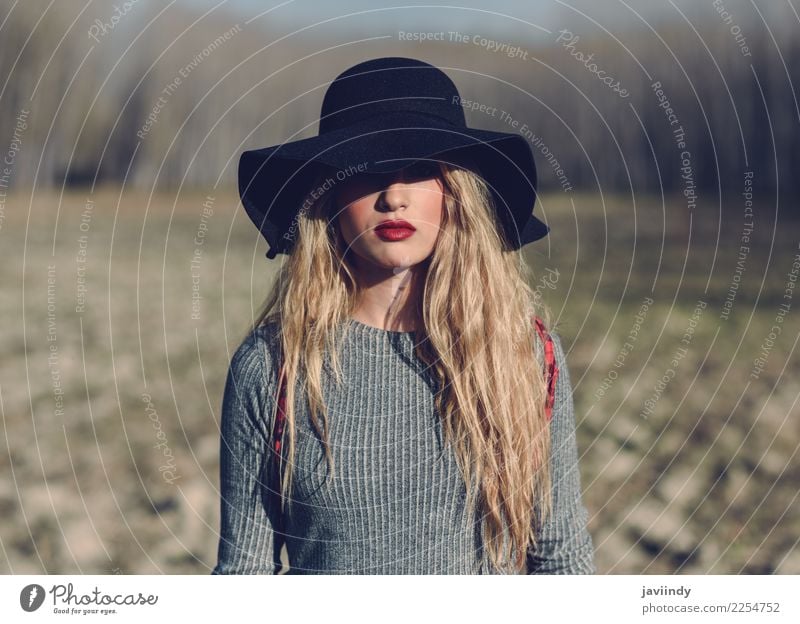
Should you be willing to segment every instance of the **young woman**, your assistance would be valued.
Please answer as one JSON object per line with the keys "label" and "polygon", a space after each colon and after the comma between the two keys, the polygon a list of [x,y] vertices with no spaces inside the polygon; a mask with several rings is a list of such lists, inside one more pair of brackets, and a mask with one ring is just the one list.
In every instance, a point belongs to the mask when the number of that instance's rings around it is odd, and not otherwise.
{"label": "young woman", "polygon": [[531,149],[521,136],[467,127],[457,88],[441,70],[417,60],[392,57],[366,61],[340,74],[324,94],[319,136],[244,153],[240,162],[240,190],[245,210],[271,245],[267,257],[288,254],[267,304],[230,362],[221,415],[221,533],[215,574],[279,572],[281,547],[286,546],[290,573],[416,573],[421,574],[594,573],[593,544],[582,502],[569,371],[559,336],[550,327],[550,315],[532,291],[519,247],[547,235],[549,228],[533,216],[536,176]]}

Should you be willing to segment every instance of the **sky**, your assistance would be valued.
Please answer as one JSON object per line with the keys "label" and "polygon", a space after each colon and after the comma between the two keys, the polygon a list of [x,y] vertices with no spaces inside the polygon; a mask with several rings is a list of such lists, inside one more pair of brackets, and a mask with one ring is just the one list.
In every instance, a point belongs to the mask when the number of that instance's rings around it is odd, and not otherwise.
{"label": "sky", "polygon": [[333,35],[340,33],[368,37],[370,32],[385,33],[388,25],[392,30],[421,31],[460,31],[473,35],[500,36],[532,43],[553,43],[553,34],[567,27],[575,35],[598,34],[604,28],[615,34],[630,28],[647,28],[645,22],[656,24],[669,20],[686,27],[685,18],[692,22],[699,20],[723,20],[718,13],[722,9],[742,26],[755,19],[761,28],[760,13],[772,28],[780,28],[782,24],[796,25],[796,16],[787,0],[426,0],[228,0],[176,0],[180,3],[201,13],[216,6],[215,11],[231,14],[234,20],[243,22],[259,16],[250,23],[270,24],[270,32],[281,31],[290,32],[316,23],[320,25],[303,32]]}
{"label": "sky", "polygon": [[[612,31],[642,23],[636,12],[647,20],[659,20],[671,15],[680,18],[675,7],[690,16],[699,10],[708,9],[711,3],[699,3],[695,0],[674,0],[675,6],[668,0],[573,0],[566,2],[555,0],[438,0],[426,1],[414,0],[341,0],[334,2],[321,2],[317,0],[194,0],[180,0],[185,5],[204,11],[223,2],[221,9],[248,19],[263,13],[259,19],[290,28],[335,18],[320,27],[329,32],[344,30],[367,32],[371,29],[385,29],[387,22],[397,29],[416,30],[452,30],[521,36],[531,38],[551,38],[545,33],[560,30],[567,23],[575,34],[599,29],[590,19],[596,20]],[[741,0],[726,0],[731,7],[741,6]]]}

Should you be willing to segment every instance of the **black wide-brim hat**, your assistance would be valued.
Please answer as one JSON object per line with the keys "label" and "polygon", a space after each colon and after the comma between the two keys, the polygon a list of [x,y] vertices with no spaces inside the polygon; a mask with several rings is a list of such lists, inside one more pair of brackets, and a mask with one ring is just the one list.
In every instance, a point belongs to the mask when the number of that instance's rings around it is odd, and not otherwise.
{"label": "black wide-brim hat", "polygon": [[532,214],[536,200],[537,176],[533,154],[528,141],[518,134],[467,127],[460,96],[454,84],[444,72],[430,64],[410,58],[386,57],[363,62],[344,71],[331,83],[323,99],[318,136],[243,152],[239,161],[238,186],[244,208],[269,244],[268,258],[290,253],[295,239],[293,222],[320,171],[332,172],[330,178],[334,184],[358,173],[380,173],[396,171],[420,159],[464,166],[474,165],[491,189],[499,222],[513,250],[548,235],[549,227]]}

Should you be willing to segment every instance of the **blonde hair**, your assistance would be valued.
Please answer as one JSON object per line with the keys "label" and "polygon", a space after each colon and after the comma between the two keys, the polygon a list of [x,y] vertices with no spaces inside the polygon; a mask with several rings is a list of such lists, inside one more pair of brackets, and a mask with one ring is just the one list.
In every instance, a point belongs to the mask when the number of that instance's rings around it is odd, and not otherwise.
{"label": "blonde hair", "polygon": [[[480,507],[484,548],[495,568],[515,572],[524,571],[527,551],[536,545],[536,529],[552,511],[549,424],[545,416],[546,381],[537,354],[534,313],[550,328],[551,314],[530,288],[527,266],[519,251],[512,251],[496,221],[490,190],[480,175],[465,167],[438,163],[444,194],[441,230],[428,267],[419,303],[423,326],[421,339],[415,340],[417,356],[431,368],[439,383],[435,403],[447,441],[452,442],[467,489],[467,509],[473,514]],[[355,278],[345,256],[345,248],[331,217],[336,209],[331,192],[315,193],[312,189],[304,201],[295,224],[297,235],[294,249],[280,269],[276,282],[252,329],[272,321],[279,322],[286,396],[286,419],[282,448],[289,448],[280,494],[283,501],[291,490],[295,437],[295,380],[303,372],[311,421],[322,439],[331,476],[335,466],[328,442],[327,413],[323,402],[321,376],[324,351],[329,350],[337,377],[341,376],[333,332],[355,312],[359,294]]]}

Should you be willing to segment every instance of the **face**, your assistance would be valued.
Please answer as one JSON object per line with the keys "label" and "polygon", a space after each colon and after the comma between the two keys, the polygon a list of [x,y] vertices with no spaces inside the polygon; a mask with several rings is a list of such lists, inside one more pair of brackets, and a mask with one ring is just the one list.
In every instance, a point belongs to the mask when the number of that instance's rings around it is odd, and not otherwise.
{"label": "face", "polygon": [[[362,260],[378,267],[395,270],[413,266],[427,259],[432,253],[440,231],[443,209],[443,186],[436,162],[417,162],[397,172],[382,174],[363,174],[354,176],[336,186],[335,200],[339,230],[350,252],[354,253],[357,261]],[[389,222],[397,222],[398,227],[387,227]]]}

